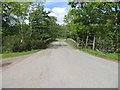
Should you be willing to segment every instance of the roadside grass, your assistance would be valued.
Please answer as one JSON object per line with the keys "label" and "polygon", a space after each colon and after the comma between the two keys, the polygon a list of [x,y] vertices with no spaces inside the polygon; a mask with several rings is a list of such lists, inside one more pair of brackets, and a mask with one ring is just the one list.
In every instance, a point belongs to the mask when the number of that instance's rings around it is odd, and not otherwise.
{"label": "roadside grass", "polygon": [[47,45],[48,46],[43,49],[34,49],[30,51],[17,52],[10,53],[6,53],[0,54],[0,59],[3,59],[13,57],[25,55],[29,54],[33,54],[34,53],[45,49],[49,47],[50,47],[50,46],[52,43],[57,41],[58,40],[53,40],[52,42]]}
{"label": "roadside grass", "polygon": [[88,53],[94,55],[104,58],[116,61],[120,61],[120,59],[118,57],[120,54],[116,53],[103,53],[95,51],[89,49],[83,48],[81,48],[69,42],[65,41],[65,42],[69,44],[75,48]]}
{"label": "roadside grass", "polygon": [[0,58],[4,58],[2,59],[7,58],[19,56],[30,54],[43,50],[44,49],[38,49],[29,51],[20,52],[8,53],[0,54]]}

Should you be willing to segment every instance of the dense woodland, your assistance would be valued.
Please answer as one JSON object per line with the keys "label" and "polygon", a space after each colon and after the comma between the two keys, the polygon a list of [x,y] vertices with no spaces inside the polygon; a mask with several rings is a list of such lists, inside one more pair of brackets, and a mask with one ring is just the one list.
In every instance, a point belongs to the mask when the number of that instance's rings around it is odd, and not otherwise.
{"label": "dense woodland", "polygon": [[[51,12],[44,11],[44,2],[35,3],[31,2],[2,2],[2,33],[1,32],[0,34],[2,34],[2,48],[3,53],[11,52],[15,52],[28,51],[33,49],[37,49],[46,48],[49,43],[57,38],[62,37],[71,38],[77,41],[78,42],[80,47],[95,50],[101,52],[105,52],[113,53],[120,52],[119,44],[120,40],[119,38],[120,36],[120,14],[119,3],[105,2],[69,2],[69,5],[71,5],[71,9],[65,17],[64,19],[65,25],[60,25],[55,22],[57,21],[56,17],[51,16],[47,15]],[[26,23],[26,21],[27,20],[30,22]]]}
{"label": "dense woodland", "polygon": [[[37,3],[25,2],[3,2],[2,5],[2,41],[2,49],[3,53],[10,52],[17,52],[26,51],[34,49],[39,49],[46,48],[49,43],[50,42],[55,39],[58,35],[60,27],[61,26],[56,23],[57,20],[56,17],[50,16],[47,14],[51,13],[44,10],[44,2]],[[26,23],[26,20],[28,20],[28,23]]]}
{"label": "dense woodland", "polygon": [[112,3],[113,2],[69,2],[69,5],[71,5],[71,9],[67,15],[66,14],[65,19],[64,21],[68,24],[66,25],[69,31],[69,32],[67,35],[67,37],[72,38],[78,42],[80,47],[85,48],[86,48],[94,50],[101,52],[108,53],[120,52],[120,47],[119,49],[120,43],[120,38],[119,40],[120,34],[120,3],[116,2]]}

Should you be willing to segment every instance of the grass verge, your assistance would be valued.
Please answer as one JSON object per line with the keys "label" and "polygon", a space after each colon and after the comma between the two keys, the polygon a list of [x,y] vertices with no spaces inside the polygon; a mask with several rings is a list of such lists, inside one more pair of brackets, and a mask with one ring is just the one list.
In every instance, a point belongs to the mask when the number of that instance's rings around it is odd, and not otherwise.
{"label": "grass verge", "polygon": [[34,51],[34,49],[30,51],[17,52],[12,53],[8,53],[0,54],[0,60],[2,58],[3,59],[13,57],[25,55],[34,53],[45,49],[49,47],[50,47],[51,43],[55,42],[56,41],[58,40],[54,40],[52,41],[47,45],[48,46],[43,49],[35,49]]}
{"label": "grass verge", "polygon": [[77,46],[69,42],[65,41],[65,42],[69,44],[75,48],[88,53],[94,55],[104,58],[116,61],[120,61],[120,59],[118,57],[120,54],[116,53],[103,53],[95,51],[89,49],[77,47]]}
{"label": "grass verge", "polygon": [[29,51],[20,52],[8,53],[0,54],[0,58],[4,58],[2,59],[7,58],[14,57],[24,55],[31,54],[42,50],[44,49],[38,49]]}

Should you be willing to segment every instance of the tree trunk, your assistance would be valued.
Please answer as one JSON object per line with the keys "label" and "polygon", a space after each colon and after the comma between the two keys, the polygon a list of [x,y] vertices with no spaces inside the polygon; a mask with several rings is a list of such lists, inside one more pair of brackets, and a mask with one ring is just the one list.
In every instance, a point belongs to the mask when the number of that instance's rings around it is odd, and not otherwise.
{"label": "tree trunk", "polygon": [[95,40],[96,42],[96,37],[94,35],[93,42],[93,50],[95,50],[95,42],[96,44]]}
{"label": "tree trunk", "polygon": [[86,41],[85,48],[89,47],[88,46],[88,40],[89,36],[87,36]]}
{"label": "tree trunk", "polygon": [[98,41],[98,48],[100,51],[102,46],[101,43],[101,36],[99,36]]}

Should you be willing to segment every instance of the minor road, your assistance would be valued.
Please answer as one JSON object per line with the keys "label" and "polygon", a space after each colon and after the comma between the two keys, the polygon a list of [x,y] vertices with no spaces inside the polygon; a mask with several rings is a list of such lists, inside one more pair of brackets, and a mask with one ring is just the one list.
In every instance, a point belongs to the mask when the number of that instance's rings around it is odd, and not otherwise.
{"label": "minor road", "polygon": [[2,71],[2,84],[3,88],[118,88],[118,63],[100,58],[83,52],[73,48],[62,40],[60,40],[58,41],[53,43],[50,48],[30,55],[24,58],[22,57],[20,62],[10,66],[10,67]]}

